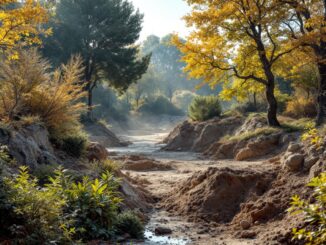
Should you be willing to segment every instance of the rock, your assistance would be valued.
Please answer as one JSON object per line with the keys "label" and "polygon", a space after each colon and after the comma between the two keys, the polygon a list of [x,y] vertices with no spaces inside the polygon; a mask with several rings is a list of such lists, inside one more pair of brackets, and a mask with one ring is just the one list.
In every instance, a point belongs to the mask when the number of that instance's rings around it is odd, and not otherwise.
{"label": "rock", "polygon": [[35,124],[16,130],[10,130],[0,129],[0,144],[8,146],[8,149],[11,156],[13,156],[19,165],[26,165],[32,168],[36,168],[38,165],[43,164],[49,165],[50,164],[61,164],[61,161],[55,156],[53,148],[49,140],[49,134],[47,130],[43,125],[38,124]]}
{"label": "rock", "polygon": [[314,165],[316,164],[319,159],[319,157],[315,155],[312,155],[305,159],[304,164],[304,168],[308,170]]}
{"label": "rock", "polygon": [[302,147],[300,144],[296,143],[293,143],[289,144],[289,145],[287,149],[287,151],[292,153],[296,153],[300,151]]}
{"label": "rock", "polygon": [[252,239],[256,237],[257,233],[254,231],[243,231],[242,233],[241,231],[240,237],[246,239]]}
{"label": "rock", "polygon": [[237,161],[241,161],[257,157],[260,157],[265,155],[275,150],[278,145],[281,134],[278,133],[267,136],[262,136],[255,140],[248,143],[246,147],[238,152],[235,158]]}
{"label": "rock", "polygon": [[87,157],[89,161],[103,161],[107,159],[109,155],[109,154],[106,148],[100,144],[96,142],[91,142],[87,148]]}
{"label": "rock", "polygon": [[284,164],[290,171],[298,171],[302,168],[304,161],[304,156],[301,154],[295,154],[288,156],[285,161]]}
{"label": "rock", "polygon": [[248,230],[251,226],[250,222],[246,221],[247,220],[242,220],[240,223],[241,228],[244,230]]}
{"label": "rock", "polygon": [[275,205],[272,203],[265,203],[263,207],[262,208],[251,212],[250,217],[251,215],[252,222],[260,221],[265,219],[269,218],[269,216],[273,214],[276,209]]}
{"label": "rock", "polygon": [[156,235],[165,235],[172,234],[172,230],[170,228],[161,226],[157,226],[159,227],[156,227],[154,232],[155,232]]}
{"label": "rock", "polygon": [[320,175],[321,173],[326,171],[326,167],[325,160],[321,160],[319,161],[310,168],[309,176],[308,177],[307,181],[308,183],[311,179],[316,177]]}

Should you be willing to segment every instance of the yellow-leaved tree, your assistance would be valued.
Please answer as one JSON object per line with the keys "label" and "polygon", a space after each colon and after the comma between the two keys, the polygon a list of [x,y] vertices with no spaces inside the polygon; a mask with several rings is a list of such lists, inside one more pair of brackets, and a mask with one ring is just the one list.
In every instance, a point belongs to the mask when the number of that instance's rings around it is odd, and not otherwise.
{"label": "yellow-leaved tree", "polygon": [[[22,46],[36,44],[40,44],[39,34],[42,33],[48,34],[51,31],[42,29],[41,24],[45,23],[48,17],[47,12],[37,0],[0,0],[0,51],[10,51],[14,49],[18,44]],[[13,58],[15,58],[16,54],[13,54]]]}
{"label": "yellow-leaved tree", "polygon": [[[222,93],[226,96],[236,88],[236,90],[248,90],[248,84],[253,92],[258,91],[264,88],[268,105],[268,110],[267,117],[269,125],[274,126],[280,126],[277,117],[277,101],[274,94],[275,88],[275,80],[282,58],[287,54],[291,53],[297,47],[284,38],[285,29],[282,26],[282,22],[287,15],[287,9],[276,1],[256,0],[187,0],[188,4],[193,7],[191,13],[185,17],[188,26],[194,29],[185,42],[180,41],[178,37],[174,37],[174,42],[179,49],[184,54],[183,59],[187,64],[185,69],[191,77],[198,78],[204,78],[207,83],[211,84],[223,83],[225,91]],[[235,87],[230,86],[231,82],[236,82]]]}
{"label": "yellow-leaved tree", "polygon": [[289,37],[295,45],[301,45],[302,48],[309,52],[310,56],[310,62],[314,62],[318,69],[319,76],[318,81],[318,94],[317,98],[318,104],[318,109],[317,124],[319,125],[326,122],[326,47],[326,0],[278,0],[279,3],[287,7],[288,11],[288,15],[287,20],[283,22],[289,31]]}

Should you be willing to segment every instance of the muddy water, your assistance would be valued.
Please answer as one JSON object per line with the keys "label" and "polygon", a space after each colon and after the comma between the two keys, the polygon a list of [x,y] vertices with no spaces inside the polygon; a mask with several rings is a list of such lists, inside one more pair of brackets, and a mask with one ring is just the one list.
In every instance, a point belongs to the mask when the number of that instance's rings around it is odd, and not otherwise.
{"label": "muddy water", "polygon": [[[142,155],[162,161],[193,161],[198,160],[199,156],[195,153],[173,152],[169,152],[159,151],[165,145],[160,142],[169,134],[166,132],[155,133],[151,132],[134,132],[130,131],[127,135],[120,135],[120,138],[132,142],[132,144],[127,147],[109,148],[108,151],[117,153],[119,155]],[[191,239],[181,233],[185,223],[185,221],[178,217],[169,217],[167,213],[160,211],[154,211],[148,224],[145,231],[145,241],[139,244],[150,245],[183,245],[190,244]],[[173,234],[169,236],[159,236],[155,235],[154,230],[159,224],[164,226],[164,222],[169,222],[169,227],[173,227]]]}

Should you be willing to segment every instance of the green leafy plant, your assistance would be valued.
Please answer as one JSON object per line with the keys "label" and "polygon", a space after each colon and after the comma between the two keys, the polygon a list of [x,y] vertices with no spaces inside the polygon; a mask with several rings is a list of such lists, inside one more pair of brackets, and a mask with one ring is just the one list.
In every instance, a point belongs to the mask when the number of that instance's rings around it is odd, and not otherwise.
{"label": "green leafy plant", "polygon": [[61,188],[58,184],[54,189],[53,182],[41,189],[38,185],[38,180],[29,175],[27,167],[20,167],[20,173],[14,178],[5,177],[4,184],[6,190],[7,205],[11,205],[9,211],[13,211],[9,216],[13,218],[14,216],[14,221],[9,228],[11,235],[17,243],[22,242],[29,244],[41,243],[44,244],[51,241],[69,241],[74,229],[67,229],[66,226],[68,219],[64,217],[63,208],[66,204],[66,200],[59,194],[62,192],[57,190]]}
{"label": "green leafy plant", "polygon": [[293,232],[293,239],[304,240],[306,245],[321,245],[326,243],[326,173],[322,173],[319,177],[313,178],[308,185],[314,189],[314,196],[315,202],[311,203],[307,200],[303,200],[298,196],[292,197],[291,207],[287,210],[292,214],[303,214],[305,222],[304,228],[299,229],[294,227]]}
{"label": "green leafy plant", "polygon": [[138,239],[143,238],[144,231],[144,227],[138,216],[133,212],[129,211],[127,211],[118,215],[117,220],[115,224],[115,230],[116,228],[118,234],[122,235],[126,233],[127,233],[133,238],[134,238]]}
{"label": "green leafy plant", "polygon": [[117,215],[118,205],[121,201],[121,200],[118,196],[117,190],[119,186],[119,182],[111,173],[107,172],[102,174],[101,178],[91,181],[88,177],[84,177],[83,182],[74,183],[64,192],[67,198],[68,212],[74,215],[76,231],[76,237],[83,240],[94,239],[110,239],[113,235],[113,224]]}
{"label": "green leafy plant", "polygon": [[196,96],[192,102],[189,107],[189,116],[192,120],[197,121],[205,121],[211,119],[215,117],[220,116],[222,110],[217,96]]}

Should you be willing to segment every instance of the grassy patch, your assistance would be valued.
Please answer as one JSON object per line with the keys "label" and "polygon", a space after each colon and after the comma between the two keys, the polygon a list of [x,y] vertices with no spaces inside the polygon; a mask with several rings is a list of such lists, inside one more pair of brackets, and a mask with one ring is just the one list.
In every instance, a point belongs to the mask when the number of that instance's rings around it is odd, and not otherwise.
{"label": "grassy patch", "polygon": [[265,126],[267,127],[258,128],[253,131],[247,132],[237,135],[232,136],[228,135],[223,138],[222,140],[227,141],[242,141],[247,140],[263,135],[270,135],[281,131],[281,129],[273,127],[269,127]]}
{"label": "grassy patch", "polygon": [[294,132],[302,132],[310,125],[314,122],[313,119],[309,118],[302,118],[297,120],[289,119],[291,118],[280,117],[280,122],[284,131],[289,133]]}

